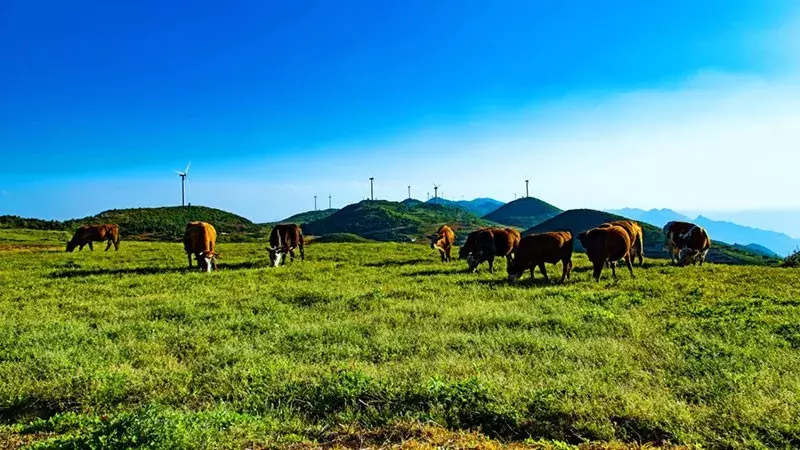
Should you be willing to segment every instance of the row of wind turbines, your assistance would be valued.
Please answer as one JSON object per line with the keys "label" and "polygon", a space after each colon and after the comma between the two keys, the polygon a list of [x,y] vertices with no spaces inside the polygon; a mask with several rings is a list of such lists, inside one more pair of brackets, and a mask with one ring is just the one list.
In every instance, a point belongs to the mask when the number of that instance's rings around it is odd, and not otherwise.
{"label": "row of wind turbines", "polygon": [[[190,186],[188,178],[191,162],[190,160],[183,171],[173,170],[181,179],[181,205],[182,207],[186,206],[186,188]],[[370,200],[374,200],[374,177],[370,177]],[[434,195],[434,203],[439,197],[439,191],[440,185],[433,183]],[[525,179],[525,193],[526,198],[529,197],[529,179]],[[328,194],[328,205],[329,209],[332,208],[332,196]],[[408,199],[412,199],[411,190],[412,186],[408,184]],[[317,200],[318,196],[314,194],[314,210],[317,211]],[[427,193],[428,200],[430,200],[430,192]]]}

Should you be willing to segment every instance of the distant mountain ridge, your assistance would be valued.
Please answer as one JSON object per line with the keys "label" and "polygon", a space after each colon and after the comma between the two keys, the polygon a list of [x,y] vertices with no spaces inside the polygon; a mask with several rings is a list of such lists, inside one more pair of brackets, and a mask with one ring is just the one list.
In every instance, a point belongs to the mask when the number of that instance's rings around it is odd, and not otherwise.
{"label": "distant mountain ridge", "polygon": [[712,220],[701,215],[693,219],[669,209],[652,209],[648,211],[634,208],[626,208],[618,210],[608,210],[610,212],[626,216],[634,220],[650,223],[657,226],[662,227],[668,222],[674,220],[684,221],[698,224],[706,229],[713,240],[717,240],[745,247],[751,244],[761,246],[778,255],[785,256],[800,247],[800,239],[795,239],[783,233],[766,230],[740,225],[732,222]]}
{"label": "distant mountain ridge", "polygon": [[464,209],[478,216],[484,216],[496,210],[505,204],[503,202],[490,198],[478,198],[471,200],[465,200],[453,201],[438,197],[427,200],[427,203],[434,204],[438,204],[457,207]]}

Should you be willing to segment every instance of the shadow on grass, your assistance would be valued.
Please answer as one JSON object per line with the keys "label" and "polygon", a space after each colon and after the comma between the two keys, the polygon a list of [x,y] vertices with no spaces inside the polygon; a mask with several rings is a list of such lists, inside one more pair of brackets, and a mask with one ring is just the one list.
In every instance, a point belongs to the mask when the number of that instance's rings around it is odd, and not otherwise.
{"label": "shadow on grass", "polygon": [[[69,270],[56,271],[50,274],[48,278],[75,278],[91,276],[114,275],[125,275],[129,274],[136,275],[151,275],[173,273],[182,273],[199,272],[199,270],[195,265],[190,269],[185,265],[180,267],[145,267],[110,269]],[[269,266],[261,262],[256,262],[248,261],[244,262],[231,264],[218,264],[218,271],[264,268]]]}

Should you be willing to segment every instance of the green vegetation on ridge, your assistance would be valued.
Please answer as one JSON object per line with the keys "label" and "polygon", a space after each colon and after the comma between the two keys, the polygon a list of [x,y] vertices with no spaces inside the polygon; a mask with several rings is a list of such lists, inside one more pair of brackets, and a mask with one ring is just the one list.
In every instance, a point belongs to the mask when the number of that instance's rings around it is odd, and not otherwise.
{"label": "green vegetation on ridge", "polygon": [[25,219],[14,216],[0,216],[0,227],[44,229],[73,231],[82,225],[90,224],[113,223],[119,225],[122,240],[155,240],[176,241],[182,239],[187,223],[191,221],[203,221],[213,224],[220,236],[220,240],[245,240],[259,238],[266,230],[245,218],[219,209],[193,205],[186,207],[163,207],[116,209],[104,211],[94,216],[64,221],[44,221],[36,219]]}
{"label": "green vegetation on ridge", "polygon": [[334,233],[352,233],[372,240],[406,242],[434,232],[439,225],[448,224],[457,229],[471,230],[481,226],[487,226],[493,224],[460,208],[424,203],[409,207],[402,203],[379,200],[366,200],[345,207],[325,218],[302,225],[303,233],[310,235],[322,235]]}

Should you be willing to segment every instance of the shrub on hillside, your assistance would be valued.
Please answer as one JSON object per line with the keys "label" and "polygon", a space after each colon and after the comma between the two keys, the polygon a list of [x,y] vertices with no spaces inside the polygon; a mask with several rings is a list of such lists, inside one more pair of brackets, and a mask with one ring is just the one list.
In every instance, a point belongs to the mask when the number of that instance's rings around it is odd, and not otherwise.
{"label": "shrub on hillside", "polygon": [[800,267],[800,249],[796,249],[796,250],[786,257],[783,261],[781,265],[783,267],[795,268]]}

